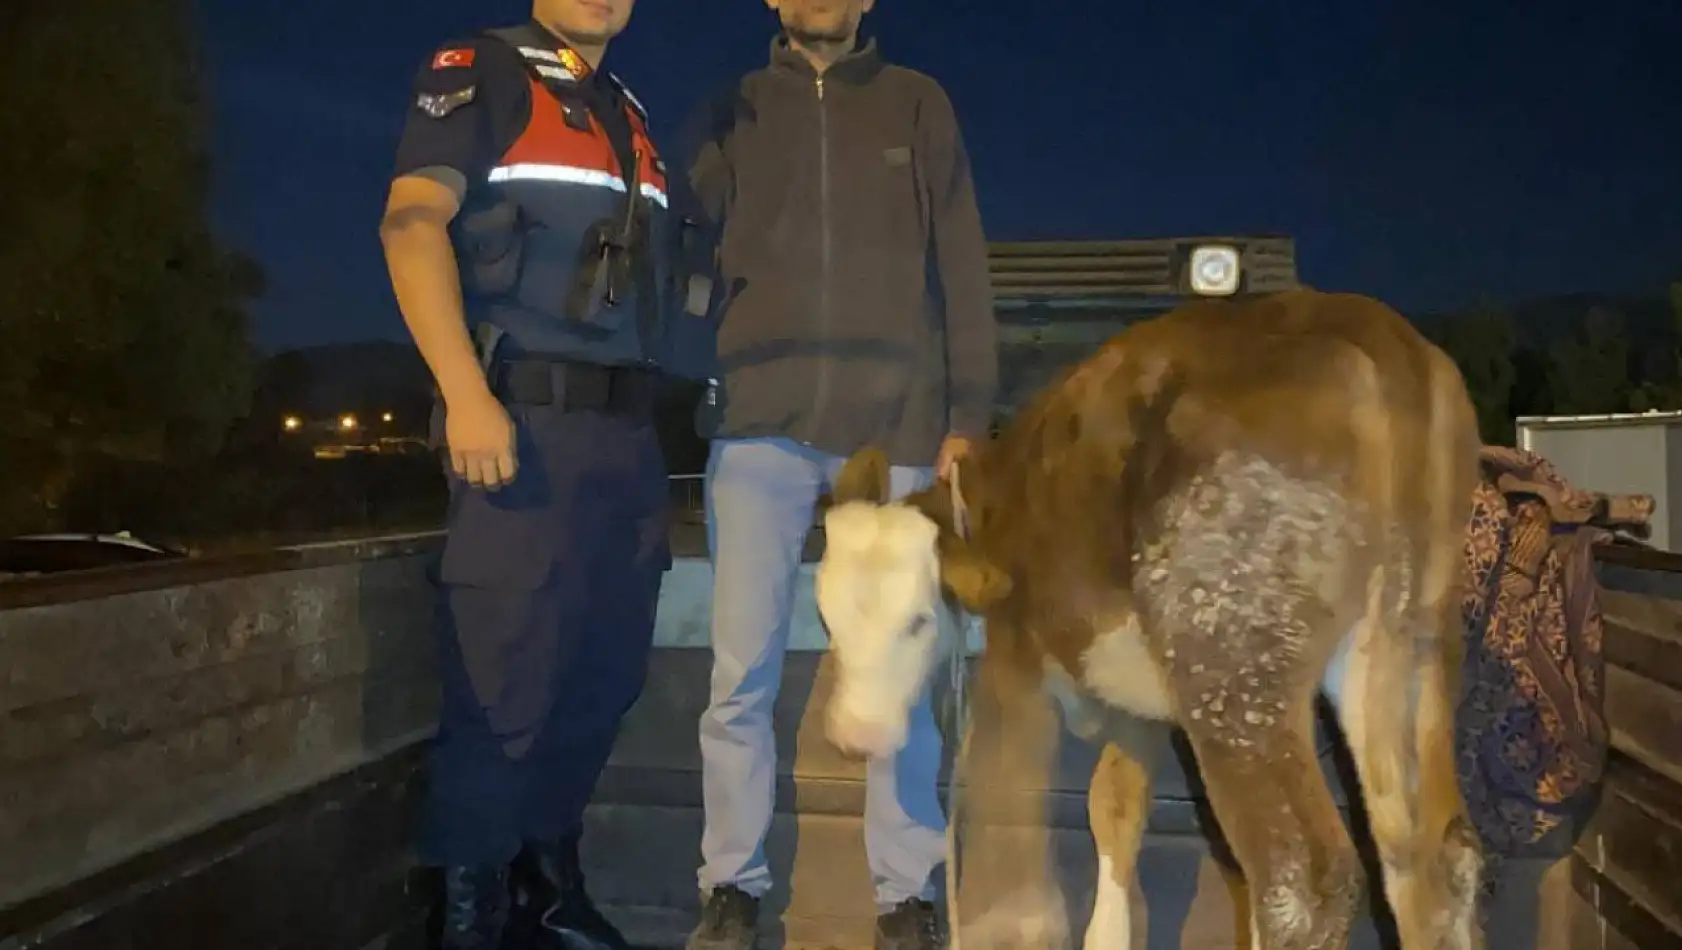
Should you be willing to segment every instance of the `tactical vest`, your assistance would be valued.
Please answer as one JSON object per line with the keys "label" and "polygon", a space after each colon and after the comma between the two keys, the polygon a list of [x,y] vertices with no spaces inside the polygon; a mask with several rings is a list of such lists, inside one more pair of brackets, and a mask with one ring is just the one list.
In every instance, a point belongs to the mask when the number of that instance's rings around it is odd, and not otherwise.
{"label": "tactical vest", "polygon": [[550,356],[609,366],[646,366],[663,363],[672,293],[666,216],[669,202],[665,169],[648,133],[645,115],[633,96],[609,73],[602,76],[618,93],[629,129],[628,141],[614,135],[592,111],[579,84],[592,70],[579,56],[530,26],[486,31],[523,60],[530,86],[531,108],[527,124],[481,183],[471,181],[453,232],[470,323],[491,323],[503,332],[501,346],[515,353]]}

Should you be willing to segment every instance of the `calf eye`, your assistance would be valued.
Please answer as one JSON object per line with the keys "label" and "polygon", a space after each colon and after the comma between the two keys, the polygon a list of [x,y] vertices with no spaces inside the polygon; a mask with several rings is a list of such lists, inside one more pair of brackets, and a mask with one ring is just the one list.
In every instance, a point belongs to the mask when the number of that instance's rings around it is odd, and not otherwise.
{"label": "calf eye", "polygon": [[914,619],[907,632],[908,637],[915,639],[933,633],[937,631],[937,618],[931,613],[925,613],[919,615]]}

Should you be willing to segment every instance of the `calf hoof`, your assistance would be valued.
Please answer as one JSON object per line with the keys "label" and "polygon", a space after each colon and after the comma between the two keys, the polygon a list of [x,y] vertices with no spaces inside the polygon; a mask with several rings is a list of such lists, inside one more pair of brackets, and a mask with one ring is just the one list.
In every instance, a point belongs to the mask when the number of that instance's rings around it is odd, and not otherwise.
{"label": "calf hoof", "polygon": [[1067,950],[1071,946],[1068,922],[1061,894],[1023,893],[992,904],[986,912],[956,928],[952,942],[952,950]]}

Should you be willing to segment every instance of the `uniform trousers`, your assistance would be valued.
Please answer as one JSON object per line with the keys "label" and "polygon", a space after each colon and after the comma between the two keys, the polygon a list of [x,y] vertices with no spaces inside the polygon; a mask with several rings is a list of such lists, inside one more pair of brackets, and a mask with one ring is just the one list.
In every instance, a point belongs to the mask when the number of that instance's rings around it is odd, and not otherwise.
{"label": "uniform trousers", "polygon": [[667,515],[669,496],[663,457],[649,411],[626,413],[513,404],[509,409],[518,431],[518,471],[514,482],[496,491],[473,488],[451,475],[447,538],[436,572],[436,626],[443,703],[420,842],[421,859],[431,865],[482,865],[509,861],[526,841],[554,841],[577,833],[624,716],[640,694],[646,678],[661,581],[671,563]]}

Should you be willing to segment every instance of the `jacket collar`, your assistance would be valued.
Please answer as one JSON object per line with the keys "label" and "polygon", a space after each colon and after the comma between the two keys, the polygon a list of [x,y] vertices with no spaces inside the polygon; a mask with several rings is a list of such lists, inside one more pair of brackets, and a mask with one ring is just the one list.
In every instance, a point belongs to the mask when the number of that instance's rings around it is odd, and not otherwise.
{"label": "jacket collar", "polygon": [[[826,70],[824,78],[858,82],[869,79],[884,66],[874,37],[867,37],[857,44],[853,50],[844,55]],[[816,70],[806,58],[791,46],[786,35],[780,33],[771,41],[770,56],[771,67],[776,71],[788,71],[807,79],[815,78]]]}

